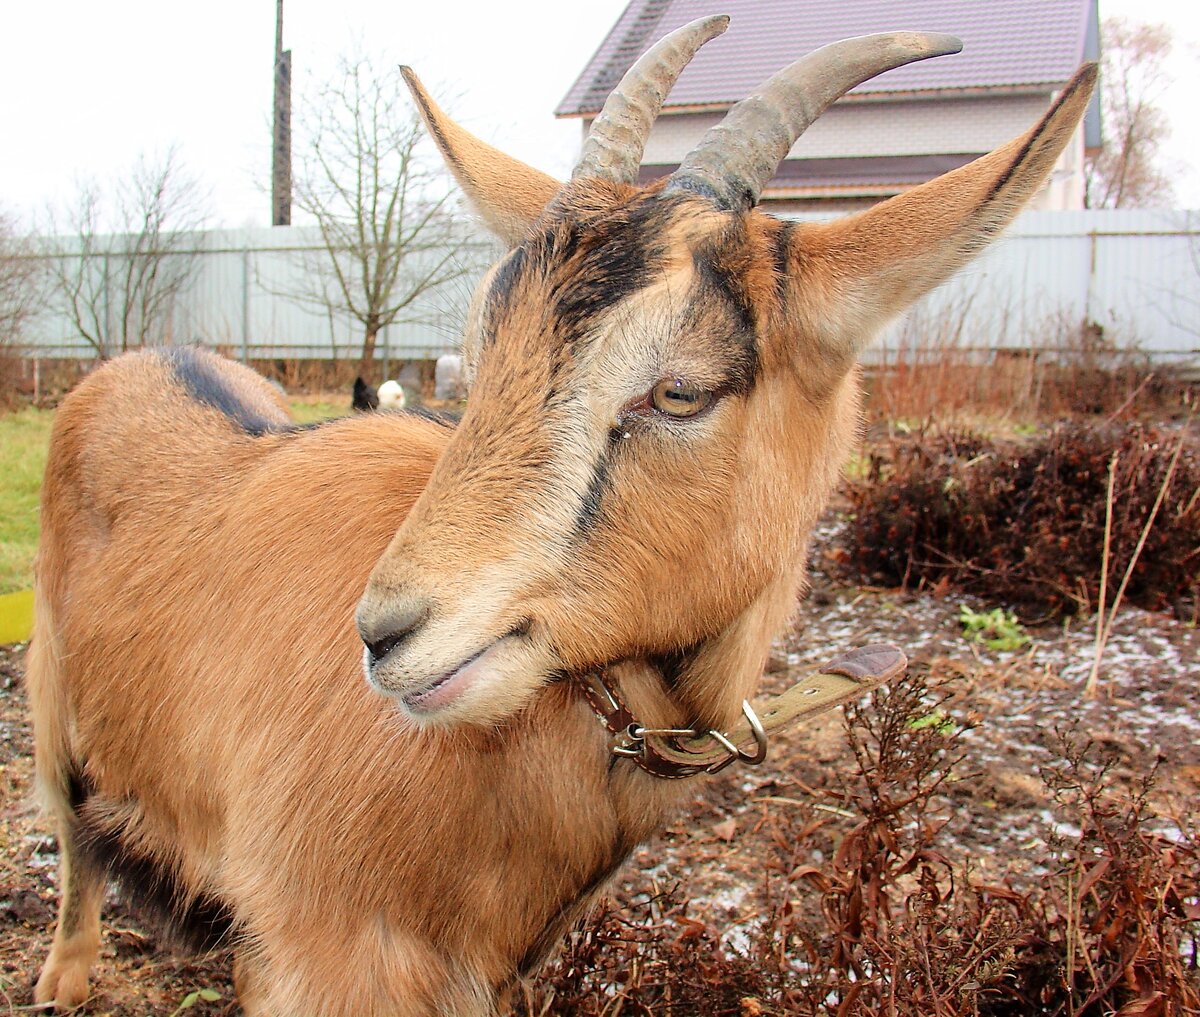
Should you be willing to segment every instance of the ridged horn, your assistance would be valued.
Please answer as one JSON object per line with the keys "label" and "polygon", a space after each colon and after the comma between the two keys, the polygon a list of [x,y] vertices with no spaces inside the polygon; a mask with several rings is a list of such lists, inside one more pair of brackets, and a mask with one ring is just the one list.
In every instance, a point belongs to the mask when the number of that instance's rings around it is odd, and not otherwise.
{"label": "ridged horn", "polygon": [[583,144],[580,160],[572,174],[572,179],[596,178],[622,183],[635,183],[646,139],[667,95],[681,73],[701,46],[727,29],[729,16],[719,15],[696,20],[670,33],[639,58],[622,78],[595,119]]}
{"label": "ridged horn", "polygon": [[734,105],[722,122],[711,129],[668,180],[667,189],[684,189],[705,195],[722,208],[744,210],[755,205],[763,189],[798,138],[835,100],[857,85],[888,70],[919,60],[960,52],[963,43],[955,37],[938,33],[896,32],[846,39],[820,48],[771,77],[755,93]]}

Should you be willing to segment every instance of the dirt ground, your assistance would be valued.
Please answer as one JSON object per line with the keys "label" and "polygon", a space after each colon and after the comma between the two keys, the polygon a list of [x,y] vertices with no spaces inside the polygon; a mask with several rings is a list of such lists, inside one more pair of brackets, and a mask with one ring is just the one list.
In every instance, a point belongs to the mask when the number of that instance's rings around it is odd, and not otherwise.
{"label": "dirt ground", "polygon": [[[1194,823],[1200,810],[1200,631],[1166,616],[1125,609],[1119,616],[1105,654],[1098,696],[1085,699],[1082,689],[1092,663],[1094,622],[1030,630],[1033,643],[1015,652],[991,651],[965,641],[957,618],[962,597],[937,597],[844,585],[830,567],[838,523],[829,516],[815,548],[813,587],[790,634],[779,643],[763,687],[764,695],[787,687],[789,676],[854,645],[876,641],[894,642],[943,687],[948,715],[975,723],[959,740],[961,778],[947,783],[937,802],[940,850],[958,862],[966,858],[983,878],[1004,878],[1017,885],[1040,874],[1021,859],[1041,857],[1048,840],[1065,832],[1039,776],[1039,767],[1054,760],[1061,731],[1098,743],[1117,760],[1117,772],[1132,780],[1158,763],[1155,805],[1161,832],[1171,837]],[[696,786],[691,806],[629,861],[613,887],[617,905],[628,905],[669,886],[690,901],[689,912],[724,929],[719,948],[734,951],[763,906],[764,866],[780,852],[772,817],[811,804],[812,788],[825,785],[851,763],[839,711],[778,739],[767,762],[757,769],[735,768]],[[47,951],[57,895],[56,843],[30,801],[32,748],[21,681],[24,647],[0,648],[0,1014],[28,1011],[32,984]],[[220,1001],[197,1000],[188,1013],[236,1015],[227,955],[194,960],[161,950],[153,934],[114,898],[105,911],[106,934],[88,1013],[118,1015],[173,1014],[195,989],[219,992]],[[790,844],[791,857],[819,868],[825,860],[821,848]]]}

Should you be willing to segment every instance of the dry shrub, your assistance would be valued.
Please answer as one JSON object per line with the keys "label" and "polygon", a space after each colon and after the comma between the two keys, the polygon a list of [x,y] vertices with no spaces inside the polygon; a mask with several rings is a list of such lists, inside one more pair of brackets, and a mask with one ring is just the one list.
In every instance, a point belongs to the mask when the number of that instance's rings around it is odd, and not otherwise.
{"label": "dry shrub", "polygon": [[19,352],[0,343],[0,411],[15,409],[23,399],[24,377],[23,362]]}
{"label": "dry shrub", "polygon": [[[290,393],[317,393],[342,391],[349,392],[356,372],[352,361],[308,359],[279,358],[251,360],[248,365],[265,377],[281,385]],[[236,350],[221,350],[228,356],[237,356]]]}
{"label": "dry shrub", "polygon": [[1195,444],[1178,432],[1134,424],[1096,427],[1067,425],[1029,442],[997,442],[972,433],[921,434],[883,444],[870,453],[864,479],[849,488],[855,514],[847,536],[847,563],[860,575],[891,585],[951,586],[1051,616],[1093,610],[1098,603],[1110,463],[1116,458],[1107,599],[1110,604],[1132,557],[1180,440],[1185,442],[1161,506],[1130,578],[1124,599],[1150,609],[1173,609],[1189,617],[1195,612],[1200,586],[1200,465]]}
{"label": "dry shrub", "polygon": [[990,1014],[1005,1017],[1034,1013],[1069,1013],[1079,1017],[1102,1017],[1115,1013],[1124,1017],[1163,1017],[1200,1013],[1200,844],[1182,816],[1166,823],[1152,812],[1149,802],[1155,779],[1155,769],[1129,787],[1114,777],[1115,761],[1060,732],[1059,762],[1042,770],[1042,777],[1060,813],[1080,832],[1053,838],[1050,871],[1045,890],[1022,899],[1026,929],[1012,967],[1012,977]]}
{"label": "dry shrub", "polygon": [[6,350],[0,347],[0,408],[10,409],[29,404],[51,409],[84,377],[101,362],[93,359],[44,358],[31,355],[26,351],[12,349]]}
{"label": "dry shrub", "polygon": [[[929,684],[921,666],[915,675],[873,694],[868,704],[848,710],[845,731],[855,765],[825,787],[805,788],[809,801],[765,811],[760,822],[770,831],[774,854],[757,860],[763,871],[760,914],[739,926],[740,944],[715,922],[691,914],[679,887],[619,910],[608,906],[581,927],[535,987],[527,986],[514,1011],[520,1016],[759,1017],[791,1015],[918,1017],[1020,1017],[1034,1013],[1070,1017],[1183,1017],[1200,1013],[1200,850],[1180,818],[1167,838],[1148,804],[1153,774],[1131,789],[1115,781],[1111,765],[1063,738],[1060,763],[1044,772],[1060,829],[1078,828],[1076,836],[1058,836],[1036,856],[1026,849],[1012,860],[1010,872],[1034,889],[976,882],[944,841],[945,782],[965,780],[956,740],[971,724],[951,714],[948,688]],[[814,848],[829,860],[814,866]]]}
{"label": "dry shrub", "polygon": [[569,937],[566,947],[535,987],[527,986],[516,1012],[522,1017],[570,1015],[577,1017],[673,1015],[677,1017],[738,1017],[800,1012],[809,993],[790,987],[791,973],[772,950],[776,938],[771,933],[755,935],[749,952],[726,950],[721,943],[721,931],[713,923],[688,916],[688,905],[676,886],[619,910],[607,905]]}
{"label": "dry shrub", "polygon": [[16,221],[0,208],[0,409],[12,408],[19,400],[22,376],[22,331],[37,307],[39,294],[38,263],[31,255],[30,244],[20,235]]}
{"label": "dry shrub", "polygon": [[[1189,385],[1167,368],[1158,367],[1136,347],[1121,342],[1094,324],[1084,326],[1064,315],[1050,315],[1015,346],[982,349],[965,346],[961,340],[971,305],[969,301],[938,319],[915,315],[887,347],[881,347],[866,375],[867,415],[872,422],[899,420],[959,420],[982,416],[989,419],[1038,420],[1074,415],[1174,415],[1191,400]],[[1003,321],[997,323],[997,342],[1001,342],[1008,329]]]}

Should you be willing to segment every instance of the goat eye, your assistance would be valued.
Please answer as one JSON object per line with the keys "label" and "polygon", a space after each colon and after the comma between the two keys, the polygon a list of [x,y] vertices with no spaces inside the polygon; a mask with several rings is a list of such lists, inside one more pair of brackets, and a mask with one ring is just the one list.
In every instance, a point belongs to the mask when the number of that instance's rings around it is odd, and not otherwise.
{"label": "goat eye", "polygon": [[662,380],[652,390],[650,397],[653,408],[672,416],[682,418],[694,416],[707,407],[713,398],[713,393],[678,378]]}

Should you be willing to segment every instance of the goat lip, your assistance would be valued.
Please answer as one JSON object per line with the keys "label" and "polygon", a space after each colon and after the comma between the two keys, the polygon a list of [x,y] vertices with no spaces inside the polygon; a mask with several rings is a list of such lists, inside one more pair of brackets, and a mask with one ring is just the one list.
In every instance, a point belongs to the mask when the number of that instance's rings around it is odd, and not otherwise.
{"label": "goat lip", "polygon": [[487,660],[509,637],[504,636],[487,645],[453,669],[437,678],[430,684],[418,692],[404,694],[401,698],[406,707],[416,713],[430,713],[452,705],[471,685],[487,665]]}

